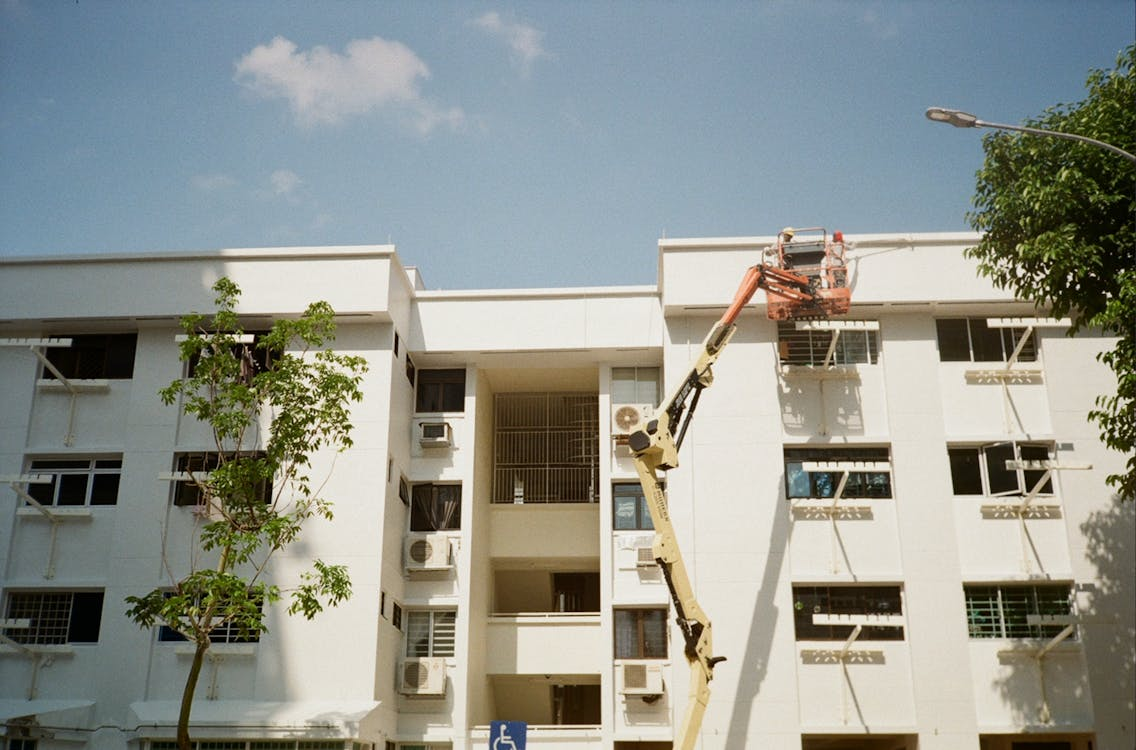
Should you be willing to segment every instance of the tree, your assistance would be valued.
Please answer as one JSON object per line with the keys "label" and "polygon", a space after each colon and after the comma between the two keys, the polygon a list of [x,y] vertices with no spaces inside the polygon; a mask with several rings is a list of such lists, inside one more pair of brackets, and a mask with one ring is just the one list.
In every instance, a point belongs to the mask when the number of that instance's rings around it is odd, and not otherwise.
{"label": "tree", "polygon": [[[1114,348],[1098,356],[1117,375],[1117,393],[1100,395],[1090,416],[1099,426],[1105,444],[1127,456],[1124,471],[1107,478],[1120,497],[1131,500],[1136,494],[1136,230],[1136,165],[1107,150],[1088,144],[1044,136],[999,132],[984,136],[985,163],[977,175],[977,189],[968,221],[984,236],[967,254],[979,260],[979,272],[1020,298],[1033,300],[1059,317],[1072,316],[1072,334],[1087,327],[1119,338]],[[1088,96],[1080,103],[1050,107],[1028,126],[1087,136],[1136,153],[1136,45],[1132,45],[1119,55],[1115,71],[1091,70],[1087,80]]]}
{"label": "tree", "polygon": [[311,458],[319,450],[341,451],[351,446],[349,405],[361,399],[360,382],[366,366],[362,358],[338,354],[322,347],[334,338],[334,312],[326,302],[313,303],[299,319],[277,321],[268,333],[249,344],[235,311],[241,290],[226,277],[215,283],[217,312],[209,319],[195,313],[180,321],[186,336],[180,346],[181,359],[189,363],[189,376],[174,381],[158,395],[167,406],[179,403],[184,412],[209,425],[214,445],[206,459],[186,467],[199,499],[189,570],[179,575],[170,560],[164,560],[172,585],[128,598],[128,616],[143,629],[163,624],[195,645],[182,696],[177,731],[179,750],[191,750],[188,728],[195,687],[214,634],[225,633],[245,640],[266,632],[264,607],[290,595],[289,614],[300,613],[308,619],[351,596],[350,580],[346,568],[316,560],[288,592],[265,577],[272,556],[297,540],[308,518],[332,519],[332,508],[311,478]]}

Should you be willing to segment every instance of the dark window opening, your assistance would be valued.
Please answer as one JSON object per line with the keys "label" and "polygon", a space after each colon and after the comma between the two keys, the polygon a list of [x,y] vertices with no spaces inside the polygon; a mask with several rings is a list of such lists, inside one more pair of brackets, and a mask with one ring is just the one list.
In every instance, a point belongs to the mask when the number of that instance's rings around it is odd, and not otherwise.
{"label": "dark window opening", "polygon": [[[902,615],[902,605],[900,586],[793,586],[795,632],[797,640],[844,641],[851,635],[855,625],[834,625],[814,624],[813,615]],[[859,636],[860,640],[904,640],[904,628],[864,625]]]}
{"label": "dark window opening", "polygon": [[97,643],[99,638],[104,595],[102,591],[77,592],[65,591],[38,591],[34,592],[9,592],[5,617],[10,620],[29,620],[29,628],[3,628],[3,634],[16,643],[31,645],[58,645],[70,643]]}
{"label": "dark window opening", "polygon": [[614,627],[615,639],[614,650],[616,659],[646,659],[655,658],[664,659],[668,657],[667,622],[667,609],[616,609]]}
{"label": "dark window opening", "polygon": [[598,573],[590,572],[556,572],[552,576],[553,595],[552,610],[556,612],[600,612],[600,578]]}
{"label": "dark window opening", "polygon": [[[991,328],[985,318],[959,318],[955,319],[937,319],[936,324],[940,361],[1007,362],[1026,332],[1026,328]],[[1017,361],[1035,361],[1037,355],[1035,335],[1031,335],[1022,347]]]}
{"label": "dark window opening", "polygon": [[[190,454],[182,454],[177,457],[176,471],[180,473],[203,474],[216,470],[221,464],[221,454],[209,452]],[[243,495],[249,498],[254,498],[267,505],[272,502],[273,485],[272,478],[262,478],[256,479],[249,478],[248,486],[235,488],[231,499],[236,499]],[[203,505],[202,489],[192,481],[180,481],[175,484],[174,505],[179,507]],[[233,457],[226,458],[226,462],[246,460],[262,462],[265,454],[255,453],[248,453],[239,458]]]}
{"label": "dark window opening", "polygon": [[1054,638],[1069,624],[1062,622],[1046,623],[1038,622],[1037,618],[1047,616],[1065,617],[1073,614],[1073,596],[1071,584],[1033,585],[1004,584],[1000,585],[965,585],[964,590],[969,636],[974,639],[1003,638]]}
{"label": "dark window opening", "polygon": [[45,459],[33,460],[30,464],[29,473],[50,476],[50,483],[28,483],[27,494],[43,506],[104,506],[117,504],[122,464],[122,459]]}
{"label": "dark window opening", "polygon": [[412,487],[410,531],[424,532],[461,529],[461,484],[419,484]]}
{"label": "dark window opening", "polygon": [[[51,347],[46,349],[46,358],[66,379],[132,379],[137,340],[137,333],[124,334],[98,334],[63,336],[72,340],[71,347]],[[44,366],[42,378],[54,379],[56,375]]]}
{"label": "dark window opening", "polygon": [[[972,495],[1000,496],[1029,494],[1045,475],[1045,469],[1006,469],[1006,461],[1044,461],[1050,458],[1050,446],[1045,444],[1004,442],[980,446],[962,446],[948,447],[948,456],[951,472],[953,494],[957,496]],[[1047,479],[1038,490],[1039,494],[1052,495],[1053,491],[1052,479]]]}
{"label": "dark window opening", "polygon": [[[242,372],[242,378],[247,380],[258,373],[268,370],[272,363],[278,358],[276,352],[272,352],[262,345],[263,338],[267,335],[269,331],[245,331],[240,335],[252,337],[252,341],[245,343],[234,343],[230,350],[233,357],[241,362]],[[192,378],[200,361],[200,354],[194,354],[187,362],[187,375]]]}
{"label": "dark window opening", "polygon": [[439,370],[420,370],[417,375],[416,412],[464,412],[465,386],[466,373],[464,369],[443,369]]}

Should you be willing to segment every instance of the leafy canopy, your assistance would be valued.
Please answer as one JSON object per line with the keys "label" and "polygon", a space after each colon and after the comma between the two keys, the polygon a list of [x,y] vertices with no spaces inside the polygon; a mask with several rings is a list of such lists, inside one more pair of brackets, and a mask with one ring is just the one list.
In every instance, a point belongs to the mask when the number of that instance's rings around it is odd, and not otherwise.
{"label": "leafy canopy", "polygon": [[[984,136],[985,163],[977,175],[976,193],[968,220],[983,238],[968,254],[979,261],[980,272],[1019,297],[1033,300],[1059,317],[1072,316],[1074,332],[1085,327],[1119,337],[1116,346],[1098,357],[1117,375],[1117,393],[1101,395],[1090,416],[1100,427],[1105,444],[1127,456],[1125,471],[1107,479],[1123,499],[1136,497],[1136,215],[1136,164],[1098,146],[1054,137],[997,132]],[[1026,126],[1086,136],[1136,154],[1136,48],[1134,44],[1121,53],[1114,71],[1092,70],[1087,79],[1088,96],[1080,103],[1053,106]]]}
{"label": "leafy canopy", "polygon": [[[225,277],[214,285],[216,312],[211,318],[194,314],[181,319],[185,337],[180,346],[181,360],[191,363],[190,374],[160,391],[162,401],[209,425],[214,441],[209,471],[189,472],[202,500],[197,513],[206,520],[196,530],[192,570],[178,576],[171,572],[172,586],[127,598],[129,616],[142,628],[162,624],[176,630],[204,651],[214,630],[225,627],[243,637],[266,632],[264,605],[281,600],[282,590],[262,577],[273,554],[296,540],[309,517],[332,518],[332,507],[311,480],[311,457],[319,450],[341,451],[351,446],[350,404],[361,400],[360,382],[366,367],[363,359],[321,348],[334,338],[334,312],[326,302],[312,303],[298,320],[278,320],[268,333],[250,345],[235,311],[241,290]],[[312,618],[328,604],[333,606],[351,595],[347,569],[316,559],[290,592],[289,612]]]}

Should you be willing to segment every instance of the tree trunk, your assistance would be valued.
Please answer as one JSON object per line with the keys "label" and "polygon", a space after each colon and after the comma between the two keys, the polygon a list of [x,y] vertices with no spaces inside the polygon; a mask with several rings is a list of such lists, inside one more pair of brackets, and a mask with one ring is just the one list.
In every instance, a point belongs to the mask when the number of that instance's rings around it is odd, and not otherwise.
{"label": "tree trunk", "polygon": [[203,662],[210,643],[207,636],[204,641],[199,641],[196,645],[191,665],[183,691],[180,707],[176,735],[178,750],[192,750],[192,744],[189,734],[189,723],[192,703]]}

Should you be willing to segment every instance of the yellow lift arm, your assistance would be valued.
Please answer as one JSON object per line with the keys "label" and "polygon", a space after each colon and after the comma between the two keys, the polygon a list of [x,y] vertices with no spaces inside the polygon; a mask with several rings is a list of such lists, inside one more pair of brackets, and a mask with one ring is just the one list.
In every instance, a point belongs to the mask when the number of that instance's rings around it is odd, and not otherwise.
{"label": "yellow lift arm", "polygon": [[712,366],[736,330],[735,320],[759,287],[783,300],[791,300],[803,312],[817,314],[818,293],[816,283],[805,276],[766,264],[758,264],[748,270],[729,308],[710,331],[694,364],[669,397],[643,426],[629,435],[628,442],[656,532],[653,547],[653,555],[662,572],[671,594],[677,621],[685,639],[684,652],[692,670],[685,715],[673,744],[674,750],[693,750],[709,700],[714,667],[726,658],[713,653],[711,621],[699,604],[679,548],[669,512],[664,480],[665,472],[678,466],[678,452],[703,389],[713,384]]}

